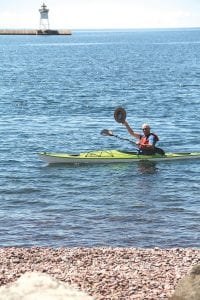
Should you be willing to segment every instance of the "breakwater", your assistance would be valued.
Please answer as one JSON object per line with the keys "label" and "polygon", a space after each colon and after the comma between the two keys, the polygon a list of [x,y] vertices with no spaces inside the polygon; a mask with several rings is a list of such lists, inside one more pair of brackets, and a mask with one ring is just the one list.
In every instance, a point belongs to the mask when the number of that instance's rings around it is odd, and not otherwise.
{"label": "breakwater", "polygon": [[52,30],[48,29],[50,30],[31,29],[0,29],[0,35],[70,35],[72,34],[70,30],[66,29]]}

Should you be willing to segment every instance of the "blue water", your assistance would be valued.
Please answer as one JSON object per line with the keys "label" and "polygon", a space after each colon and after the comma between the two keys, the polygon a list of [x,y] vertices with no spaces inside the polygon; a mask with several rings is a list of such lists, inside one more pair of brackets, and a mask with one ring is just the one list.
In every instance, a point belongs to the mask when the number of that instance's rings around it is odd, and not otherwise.
{"label": "blue water", "polygon": [[136,131],[140,131],[141,123],[148,122],[161,139],[159,145],[167,151],[200,151],[199,137],[200,77],[200,30],[189,30],[86,31],[73,32],[72,36],[0,36],[0,135],[1,139],[0,160],[0,246],[76,246],[191,247],[200,247],[200,160],[148,163],[99,165],[49,166],[40,161],[36,153],[40,151],[69,152],[77,153],[87,150],[110,149],[134,149],[133,145],[115,138],[101,136],[100,131],[105,128],[112,129],[117,135],[130,138],[124,127],[114,121],[113,114],[115,108],[120,105],[126,109],[128,121]]}

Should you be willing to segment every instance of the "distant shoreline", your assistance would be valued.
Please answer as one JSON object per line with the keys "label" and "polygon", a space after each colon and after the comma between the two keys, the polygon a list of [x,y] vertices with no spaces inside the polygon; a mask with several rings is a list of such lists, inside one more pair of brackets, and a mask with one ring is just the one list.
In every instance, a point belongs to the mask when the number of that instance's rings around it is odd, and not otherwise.
{"label": "distant shoreline", "polygon": [[9,35],[14,34],[12,35],[19,34],[19,33],[23,35],[39,35],[37,34],[45,35],[49,34],[50,35],[54,34],[55,35],[71,35],[72,31],[77,32],[124,32],[131,31],[129,32],[148,31],[150,32],[155,31],[193,31],[200,30],[200,27],[185,27],[159,28],[155,28],[151,27],[153,28],[83,28],[63,29],[59,29],[51,30],[51,29],[44,31],[46,30],[33,29],[19,28],[21,29],[15,28],[9,28],[11,29],[6,28],[0,29],[0,35]]}
{"label": "distant shoreline", "polygon": [[30,29],[0,29],[0,35],[70,35],[72,34],[70,30],[66,29],[52,30],[48,30]]}

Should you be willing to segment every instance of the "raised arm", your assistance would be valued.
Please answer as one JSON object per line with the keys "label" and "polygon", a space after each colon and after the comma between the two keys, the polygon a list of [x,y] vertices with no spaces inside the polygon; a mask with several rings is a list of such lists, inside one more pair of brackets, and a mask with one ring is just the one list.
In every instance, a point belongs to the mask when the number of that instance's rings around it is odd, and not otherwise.
{"label": "raised arm", "polygon": [[129,125],[127,121],[125,120],[122,124],[125,126],[130,135],[134,136],[135,138],[140,139],[140,134],[137,133],[133,131],[133,130]]}

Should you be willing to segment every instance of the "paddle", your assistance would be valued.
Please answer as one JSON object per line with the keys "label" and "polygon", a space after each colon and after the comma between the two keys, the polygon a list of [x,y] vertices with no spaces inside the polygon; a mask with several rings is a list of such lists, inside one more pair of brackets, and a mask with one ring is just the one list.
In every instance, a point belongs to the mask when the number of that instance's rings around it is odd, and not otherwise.
{"label": "paddle", "polygon": [[112,136],[118,138],[118,139],[127,141],[133,144],[137,144],[135,142],[129,139],[121,137],[115,134],[110,130],[106,129],[104,129],[101,131],[101,135],[106,136]]}

